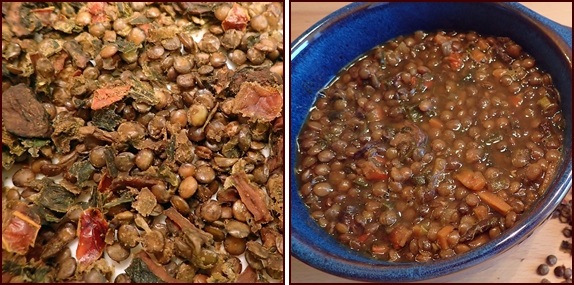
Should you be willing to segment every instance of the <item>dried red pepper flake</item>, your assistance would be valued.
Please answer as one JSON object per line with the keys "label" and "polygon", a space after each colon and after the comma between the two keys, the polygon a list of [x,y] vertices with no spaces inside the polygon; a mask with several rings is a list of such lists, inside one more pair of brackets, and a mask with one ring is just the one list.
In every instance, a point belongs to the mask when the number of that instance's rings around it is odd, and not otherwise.
{"label": "dried red pepper flake", "polygon": [[128,93],[131,87],[130,85],[121,85],[123,86],[110,87],[98,89],[94,91],[94,95],[92,100],[91,109],[96,110],[103,108],[123,99]]}
{"label": "dried red pepper flake", "polygon": [[2,232],[2,248],[9,252],[13,252],[21,255],[25,255],[30,247],[34,245],[40,226],[38,217],[31,217],[19,211],[14,211],[5,226]]}
{"label": "dried red pepper flake", "polygon": [[99,183],[97,188],[99,192],[103,193],[108,191],[111,189],[112,181],[113,183],[113,178],[109,175],[107,171],[105,171]]}
{"label": "dried red pepper flake", "polygon": [[76,253],[76,258],[80,266],[84,268],[100,258],[105,248],[105,235],[108,229],[108,223],[100,210],[96,208],[87,208],[81,215],[78,223],[77,234],[79,241]]}

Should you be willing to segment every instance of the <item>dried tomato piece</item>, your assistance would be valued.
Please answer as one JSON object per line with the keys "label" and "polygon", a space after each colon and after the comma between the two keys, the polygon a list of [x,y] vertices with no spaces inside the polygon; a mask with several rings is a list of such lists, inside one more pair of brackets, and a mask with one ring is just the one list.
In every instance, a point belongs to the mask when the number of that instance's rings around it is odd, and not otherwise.
{"label": "dried tomato piece", "polygon": [[257,283],[258,279],[256,270],[252,268],[252,267],[248,265],[246,269],[238,276],[236,282],[239,283]]}
{"label": "dried tomato piece", "polygon": [[130,85],[119,86],[113,87],[103,88],[95,90],[91,106],[91,110],[97,110],[103,108],[123,99],[128,93],[131,87]]}
{"label": "dried tomato piece", "polygon": [[68,57],[68,53],[64,52],[63,52],[56,56],[55,57],[55,61],[54,59],[53,63],[55,74],[58,74],[64,69],[66,60]]}
{"label": "dried tomato piece", "polygon": [[269,122],[280,116],[283,104],[283,98],[280,92],[276,88],[269,86],[263,86],[256,82],[244,82],[242,85],[233,102],[233,113],[240,113],[245,117],[255,120],[267,121]]}
{"label": "dried tomato piece", "polygon": [[108,229],[108,223],[99,209],[95,208],[88,208],[81,214],[78,225],[77,234],[79,238],[79,243],[76,252],[76,257],[81,267],[85,267],[100,258],[105,247],[105,235]]}
{"label": "dried tomato piece", "polygon": [[105,11],[107,4],[106,2],[91,2],[86,5],[87,9],[90,14],[92,14],[92,23],[96,23],[109,21]]}
{"label": "dried tomato piece", "polygon": [[238,4],[234,3],[227,16],[223,21],[222,24],[223,29],[226,31],[230,29],[234,29],[238,30],[245,31],[250,18],[247,10]]}
{"label": "dried tomato piece", "polygon": [[34,215],[29,216],[19,211],[14,211],[4,227],[3,223],[2,242],[2,247],[9,252],[13,252],[24,256],[27,252],[29,247],[34,245],[40,227],[40,218]]}
{"label": "dried tomato piece", "polygon": [[153,186],[162,183],[162,180],[146,176],[117,176],[112,182],[110,189],[113,191],[117,189],[125,188],[127,186],[133,187],[139,189],[145,187],[151,188]]}
{"label": "dried tomato piece", "polygon": [[268,222],[274,219],[273,218],[267,205],[264,191],[252,183],[245,172],[241,172],[230,175],[230,177],[240,196],[242,201],[250,212],[253,214],[255,221],[260,222]]}

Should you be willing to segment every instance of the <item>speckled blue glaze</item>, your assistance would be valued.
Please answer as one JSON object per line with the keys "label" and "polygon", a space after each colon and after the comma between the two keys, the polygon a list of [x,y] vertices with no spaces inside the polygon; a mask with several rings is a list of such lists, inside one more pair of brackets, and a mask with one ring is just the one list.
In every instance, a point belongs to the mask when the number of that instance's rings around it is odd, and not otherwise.
{"label": "speckled blue glaze", "polygon": [[[339,10],[320,21],[294,41],[291,50],[290,123],[290,176],[291,252],[295,257],[316,268],[341,277],[366,281],[411,281],[435,278],[468,269],[500,255],[532,234],[550,215],[567,193],[572,184],[572,61],[572,29],[553,22],[517,3],[354,3]],[[310,216],[298,193],[298,185],[294,171],[296,163],[297,136],[318,91],[331,81],[338,71],[359,56],[375,46],[399,35],[412,33],[417,30],[433,31],[439,29],[474,30],[484,35],[509,36],[537,59],[537,64],[550,73],[562,97],[562,109],[567,122],[563,155],[564,159],[558,170],[559,178],[552,182],[550,189],[527,215],[528,219],[522,219],[509,231],[482,247],[451,259],[421,263],[392,263],[370,259],[350,250],[325,233]]]}

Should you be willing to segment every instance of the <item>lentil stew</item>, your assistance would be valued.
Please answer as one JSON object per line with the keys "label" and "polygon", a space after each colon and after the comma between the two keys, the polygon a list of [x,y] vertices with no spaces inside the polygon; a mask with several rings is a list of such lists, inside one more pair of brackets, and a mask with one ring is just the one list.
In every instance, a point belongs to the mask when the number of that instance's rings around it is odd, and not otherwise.
{"label": "lentil stew", "polygon": [[300,195],[318,224],[341,242],[376,259],[420,262],[451,257],[481,246],[510,228],[545,192],[561,159],[564,122],[559,106],[559,97],[550,75],[537,68],[535,59],[509,38],[484,36],[471,32],[464,33],[439,31],[430,33],[418,31],[411,35],[398,37],[371,50],[349,65],[320,93],[299,134],[296,170],[300,184]]}
{"label": "lentil stew", "polygon": [[2,2],[2,154],[3,180],[2,203],[2,283],[41,282],[135,283],[280,282],[284,279],[283,154],[283,119],[284,3],[278,2]]}

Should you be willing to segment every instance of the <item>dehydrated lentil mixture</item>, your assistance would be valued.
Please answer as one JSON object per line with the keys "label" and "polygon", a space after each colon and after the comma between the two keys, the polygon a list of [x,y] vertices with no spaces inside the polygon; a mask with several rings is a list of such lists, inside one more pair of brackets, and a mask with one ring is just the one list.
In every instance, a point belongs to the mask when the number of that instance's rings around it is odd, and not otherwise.
{"label": "dehydrated lentil mixture", "polygon": [[283,278],[284,219],[283,214],[284,147],[283,115],[283,63],[284,57],[283,2],[193,2],[170,3],[136,2],[10,3],[2,2],[2,153],[3,179],[2,204],[2,282],[171,282],[280,282]]}
{"label": "dehydrated lentil mixture", "polygon": [[296,170],[300,184],[300,194],[318,224],[342,243],[378,259],[393,261],[426,261],[452,257],[481,246],[513,226],[537,199],[544,194],[561,158],[564,122],[559,106],[559,96],[550,76],[536,66],[536,60],[509,38],[479,35],[475,32],[418,32],[396,38],[366,53],[343,70],[318,96],[298,137],[298,155]]}

